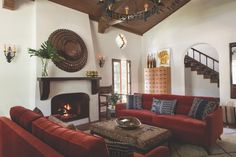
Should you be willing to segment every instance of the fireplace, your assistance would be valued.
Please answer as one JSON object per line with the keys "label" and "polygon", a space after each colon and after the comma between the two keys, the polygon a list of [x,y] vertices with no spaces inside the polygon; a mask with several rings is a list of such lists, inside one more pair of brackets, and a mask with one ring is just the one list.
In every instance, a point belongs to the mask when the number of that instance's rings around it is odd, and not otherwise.
{"label": "fireplace", "polygon": [[51,114],[55,116],[63,121],[67,122],[75,120],[77,120],[85,118],[89,118],[89,122],[90,121],[89,110],[89,103],[90,99],[88,94],[84,93],[65,93],[67,94],[62,94],[54,96],[51,101]]}

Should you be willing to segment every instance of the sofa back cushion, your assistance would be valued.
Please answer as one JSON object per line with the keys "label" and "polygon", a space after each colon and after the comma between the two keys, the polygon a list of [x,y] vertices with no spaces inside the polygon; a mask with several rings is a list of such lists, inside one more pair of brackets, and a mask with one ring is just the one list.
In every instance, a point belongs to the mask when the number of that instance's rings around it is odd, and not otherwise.
{"label": "sofa back cushion", "polygon": [[181,114],[188,115],[189,112],[191,108],[194,98],[201,98],[205,100],[214,101],[219,101],[219,98],[211,97],[199,97],[191,96],[175,95],[157,94],[143,94],[143,107],[144,109],[151,110],[153,98],[168,100],[177,100],[176,107],[176,114]]}
{"label": "sofa back cushion", "polygon": [[15,106],[10,109],[10,115],[12,120],[22,127],[31,132],[32,128],[32,122],[37,119],[41,117],[42,117],[42,116],[32,111],[21,106]]}
{"label": "sofa back cushion", "polygon": [[60,154],[43,142],[20,126],[11,120],[5,117],[0,117],[0,157],[62,157],[64,156]]}
{"label": "sofa back cushion", "polygon": [[108,152],[106,147],[105,142],[102,138],[97,137],[84,133],[80,131],[76,131],[70,130],[54,123],[50,121],[43,117],[42,117],[33,122],[32,127],[32,133],[37,137],[65,156],[66,157],[94,157],[94,155],[104,157],[108,157]]}

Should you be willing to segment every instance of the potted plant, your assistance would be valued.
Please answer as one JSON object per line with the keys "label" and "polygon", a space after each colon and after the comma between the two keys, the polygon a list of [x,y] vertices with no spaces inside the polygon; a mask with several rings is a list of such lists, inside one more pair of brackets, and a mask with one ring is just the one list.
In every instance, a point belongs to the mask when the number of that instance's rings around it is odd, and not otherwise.
{"label": "potted plant", "polygon": [[48,76],[48,68],[47,70],[48,62],[51,60],[60,60],[64,59],[64,58],[60,56],[57,52],[57,51],[49,41],[45,41],[45,42],[41,44],[40,49],[37,50],[29,48],[28,51],[28,52],[30,55],[30,57],[35,56],[39,57],[41,59],[42,65],[42,76]]}
{"label": "potted plant", "polygon": [[121,100],[121,98],[119,94],[117,93],[112,94],[109,98],[109,103],[111,104],[112,108],[114,108],[118,100]]}

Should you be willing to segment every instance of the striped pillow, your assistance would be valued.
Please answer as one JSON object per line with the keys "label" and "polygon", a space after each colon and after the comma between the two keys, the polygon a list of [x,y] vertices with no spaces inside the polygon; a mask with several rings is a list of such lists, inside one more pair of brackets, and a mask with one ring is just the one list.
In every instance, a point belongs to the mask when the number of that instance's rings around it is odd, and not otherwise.
{"label": "striped pillow", "polygon": [[135,94],[133,98],[133,104],[134,102],[133,107],[136,109],[142,109],[142,95],[137,95]]}
{"label": "striped pillow", "polygon": [[129,109],[133,109],[134,107],[133,99],[133,95],[127,95],[127,103],[126,108]]}
{"label": "striped pillow", "polygon": [[161,100],[161,107],[160,114],[170,115],[174,115],[176,105],[177,101],[176,99],[174,100]]}
{"label": "striped pillow", "polygon": [[110,141],[106,140],[106,144],[109,152],[109,157],[133,157],[134,148],[130,145],[126,143],[120,142]]}
{"label": "striped pillow", "polygon": [[193,118],[201,120],[204,120],[209,113],[211,113],[218,107],[219,103],[220,102],[214,101],[209,101],[199,98],[194,98],[191,109],[190,110],[188,115]]}
{"label": "striped pillow", "polygon": [[127,95],[127,104],[126,108],[129,109],[142,109],[142,95],[134,94],[136,95]]}
{"label": "striped pillow", "polygon": [[151,111],[156,113],[158,114],[173,115],[174,115],[175,110],[177,101],[176,99],[174,100],[162,100],[154,98],[153,99],[152,107]]}

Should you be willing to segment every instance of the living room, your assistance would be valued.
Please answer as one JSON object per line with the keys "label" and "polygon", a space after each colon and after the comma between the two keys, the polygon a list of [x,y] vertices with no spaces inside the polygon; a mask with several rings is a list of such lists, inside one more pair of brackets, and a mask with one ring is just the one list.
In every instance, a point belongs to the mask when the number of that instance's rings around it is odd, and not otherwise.
{"label": "living room", "polygon": [[[54,63],[50,61],[48,67],[48,77],[56,78],[59,77],[86,77],[86,71],[97,71],[100,78],[100,85],[105,86],[112,85],[112,59],[127,60],[131,60],[131,94],[138,93],[144,93],[144,69],[148,66],[146,61],[148,53],[155,53],[159,50],[169,48],[170,52],[171,82],[171,94],[176,95],[186,95],[186,74],[184,61],[187,50],[198,44],[206,44],[213,48],[218,55],[219,67],[219,87],[215,86],[213,90],[207,87],[202,87],[205,93],[191,96],[197,96],[220,97],[220,105],[225,106],[230,105],[235,106],[235,99],[231,98],[231,83],[230,56],[230,51],[229,44],[236,41],[234,16],[236,15],[235,7],[236,1],[232,0],[191,0],[175,12],[153,27],[141,35],[130,32],[114,27],[110,27],[103,34],[98,32],[98,22],[91,20],[88,14],[61,5],[51,1],[43,0],[32,1],[28,0],[21,0],[16,3],[16,9],[14,10],[3,8],[3,1],[0,6],[0,18],[2,22],[2,26],[0,32],[0,49],[2,52],[0,65],[1,77],[1,94],[0,105],[1,103],[0,115],[10,117],[10,109],[15,106],[22,106],[29,109],[39,108],[45,116],[51,116],[51,99],[58,94],[67,93],[83,92],[88,94],[90,98],[90,108],[89,113],[90,121],[94,122],[99,120],[98,94],[92,94],[91,89],[91,82],[87,80],[53,81],[50,82],[50,92],[47,99],[40,99],[41,96],[38,78],[41,78],[41,61],[36,57],[29,57],[28,48],[39,49],[41,44],[46,41],[53,32],[60,29],[70,30],[79,35],[85,44],[87,49],[87,62],[82,69],[76,72],[67,72],[57,67]],[[231,150],[232,146],[236,151],[236,141],[230,141],[231,145],[229,151],[225,148],[221,149],[214,154],[207,154],[204,149],[190,145],[177,145],[178,151],[174,151],[171,155],[181,157],[190,156],[189,152],[196,150],[202,153],[200,156],[235,156],[236,152]],[[16,50],[16,55],[9,64],[3,54],[5,45],[13,45]],[[122,34],[126,37],[127,43],[126,47],[121,49],[117,46],[116,39],[118,34]],[[105,61],[102,68],[99,64],[99,56],[103,56]],[[226,131],[235,132],[234,128]],[[185,151],[186,146],[191,148]],[[192,156],[197,156],[194,152]],[[218,94],[214,89],[218,90]],[[234,119],[231,123],[235,123]],[[234,135],[229,137],[235,137],[235,133]]]}

